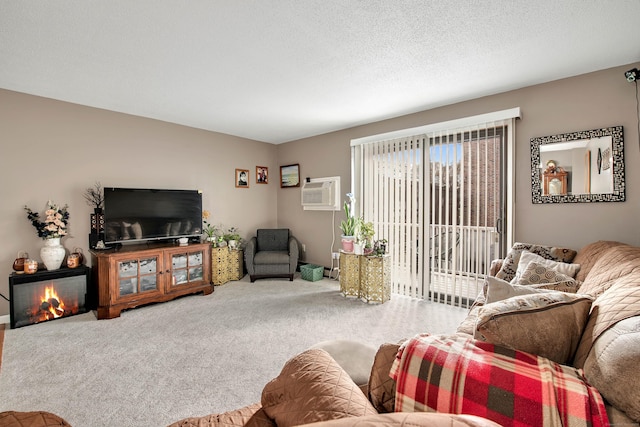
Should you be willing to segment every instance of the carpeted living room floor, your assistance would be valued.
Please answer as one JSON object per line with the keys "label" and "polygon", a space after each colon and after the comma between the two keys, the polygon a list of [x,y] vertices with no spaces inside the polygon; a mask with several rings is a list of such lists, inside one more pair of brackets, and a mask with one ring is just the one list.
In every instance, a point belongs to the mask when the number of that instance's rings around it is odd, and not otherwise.
{"label": "carpeted living room floor", "polygon": [[289,358],[321,341],[340,339],[354,340],[376,347],[385,342],[392,342],[424,332],[451,333],[465,316],[468,310],[396,295],[386,304],[371,305],[340,295],[338,282],[326,278],[314,283],[297,278],[292,282],[285,280],[260,280],[252,283],[246,278],[217,287],[209,296],[195,295],[126,311],[119,318],[98,321],[92,312],[16,329],[5,329],[0,372],[0,410],[47,410],[64,418],[73,426],[164,426],[184,418],[231,410],[259,401],[264,385],[276,376]]}

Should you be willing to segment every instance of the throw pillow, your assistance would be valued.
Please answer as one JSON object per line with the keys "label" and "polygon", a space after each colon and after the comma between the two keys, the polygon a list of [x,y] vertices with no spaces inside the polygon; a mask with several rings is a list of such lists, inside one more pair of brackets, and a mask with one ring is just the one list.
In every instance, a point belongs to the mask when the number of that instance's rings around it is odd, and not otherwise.
{"label": "throw pillow", "polygon": [[577,273],[581,265],[549,260],[526,250],[523,250],[521,254],[515,274],[513,278],[510,282],[512,283],[516,283],[531,262],[535,262],[555,271],[573,278]]}
{"label": "throw pillow", "polygon": [[593,299],[585,295],[549,291],[518,296],[484,305],[479,310],[475,338],[490,343],[538,355],[563,364],[572,360],[586,324]]}
{"label": "throw pillow", "polygon": [[286,363],[278,377],[269,382],[263,389],[261,403],[266,414],[275,421],[279,427],[292,426],[347,417],[378,414],[365,395],[349,376],[325,350],[319,349],[311,349],[295,356]]}
{"label": "throw pillow", "polygon": [[484,305],[500,301],[513,297],[525,295],[529,294],[550,292],[549,290],[543,289],[537,289],[533,287],[517,285],[509,283],[503,280],[489,276],[485,279],[486,291],[486,301]]}
{"label": "throw pillow", "polygon": [[546,246],[524,243],[516,242],[512,247],[503,261],[500,269],[496,275],[496,277],[510,282],[514,278],[522,251],[527,250],[541,256],[546,259],[561,262],[570,263],[576,255],[576,251],[572,249],[559,247]]}
{"label": "throw pillow", "polygon": [[535,261],[528,264],[523,271],[521,276],[517,279],[516,284],[519,285],[555,290],[574,293],[578,290],[580,283],[566,274],[560,273],[553,269]]}
{"label": "throw pillow", "polygon": [[388,413],[394,411],[395,395],[395,382],[390,378],[389,373],[401,344],[386,343],[381,345],[375,356],[371,370],[370,379],[368,385],[368,396],[370,401],[379,413]]}

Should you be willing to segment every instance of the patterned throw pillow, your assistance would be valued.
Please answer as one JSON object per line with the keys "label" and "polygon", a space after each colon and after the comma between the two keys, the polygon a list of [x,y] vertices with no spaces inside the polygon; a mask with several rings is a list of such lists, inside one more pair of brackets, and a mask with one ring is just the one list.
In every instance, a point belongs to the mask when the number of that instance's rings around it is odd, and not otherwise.
{"label": "patterned throw pillow", "polygon": [[503,261],[500,269],[496,275],[496,277],[509,282],[514,278],[523,249],[541,256],[546,259],[555,261],[568,263],[572,262],[577,253],[574,249],[546,246],[516,242],[511,249]]}
{"label": "patterned throw pillow", "polygon": [[567,275],[556,271],[542,264],[535,262],[530,262],[523,271],[521,276],[517,279],[516,284],[521,285],[573,293],[577,292],[580,283]]}
{"label": "patterned throw pillow", "polygon": [[500,301],[487,304],[479,308],[475,338],[490,343],[542,356],[559,363],[567,363],[572,359],[585,327],[593,299],[586,295],[549,291],[516,296]]}
{"label": "patterned throw pillow", "polygon": [[514,284],[488,276],[485,281],[486,289],[486,298],[485,305],[508,299],[509,298],[525,295],[536,293],[540,293],[549,292],[549,290],[543,289],[537,289],[533,287]]}
{"label": "patterned throw pillow", "polygon": [[535,262],[572,278],[576,275],[580,267],[580,264],[575,264],[555,261],[546,259],[527,250],[523,250],[521,254],[514,278],[509,282],[516,283],[522,275],[527,266],[532,262]]}

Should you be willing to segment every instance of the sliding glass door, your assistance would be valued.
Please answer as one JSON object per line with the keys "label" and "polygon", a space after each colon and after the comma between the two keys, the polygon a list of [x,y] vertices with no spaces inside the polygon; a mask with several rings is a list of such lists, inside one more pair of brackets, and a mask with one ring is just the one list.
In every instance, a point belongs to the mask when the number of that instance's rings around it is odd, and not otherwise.
{"label": "sliding glass door", "polygon": [[[377,239],[386,238],[391,256],[393,292],[419,298],[426,298],[461,306],[469,306],[479,292],[492,260],[501,257],[512,240],[511,226],[513,181],[513,125],[520,110],[500,113],[518,114],[496,120],[480,120],[471,125],[455,126],[451,122],[406,130],[409,135],[377,140],[352,141],[353,189],[358,199],[356,210],[368,221],[373,222]],[[418,129],[425,132],[410,134]]]}
{"label": "sliding glass door", "polygon": [[464,129],[433,134],[428,137],[429,149],[425,151],[429,167],[429,184],[425,190],[428,214],[425,218],[426,223],[424,239],[428,246],[423,262],[426,266],[423,280],[429,285],[429,298],[458,305],[468,306],[478,293],[492,260],[500,256],[505,237],[500,231],[500,225],[505,217],[505,166],[503,162],[507,131],[506,126],[493,124],[471,129]]}

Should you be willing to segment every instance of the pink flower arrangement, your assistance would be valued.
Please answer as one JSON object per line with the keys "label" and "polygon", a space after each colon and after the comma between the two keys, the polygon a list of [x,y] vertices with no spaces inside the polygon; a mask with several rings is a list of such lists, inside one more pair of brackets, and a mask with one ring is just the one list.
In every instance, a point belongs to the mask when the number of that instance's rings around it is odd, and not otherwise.
{"label": "pink flower arrangement", "polygon": [[45,211],[45,217],[44,221],[40,221],[40,217],[39,213],[33,211],[26,206],[24,208],[27,212],[28,219],[37,230],[38,237],[44,239],[59,238],[67,235],[67,226],[69,218],[68,205],[61,207],[50,201],[47,204],[47,208]]}

